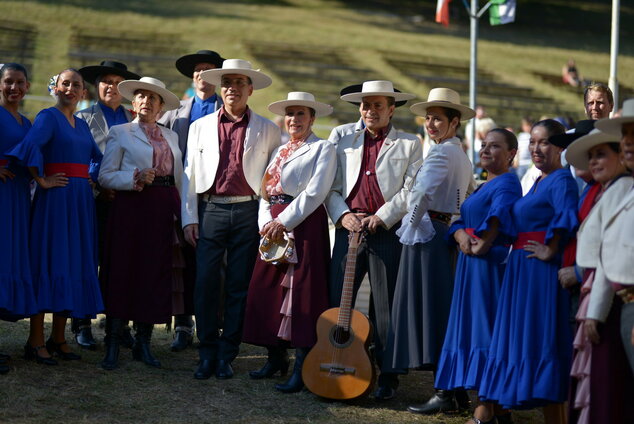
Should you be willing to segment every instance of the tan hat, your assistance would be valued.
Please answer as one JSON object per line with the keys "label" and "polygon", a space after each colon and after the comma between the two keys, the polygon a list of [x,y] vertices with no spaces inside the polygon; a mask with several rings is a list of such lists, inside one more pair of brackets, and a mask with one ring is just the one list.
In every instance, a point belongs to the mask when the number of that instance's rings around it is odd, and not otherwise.
{"label": "tan hat", "polygon": [[435,107],[443,107],[453,109],[459,111],[461,115],[460,121],[469,120],[475,116],[475,110],[461,104],[459,93],[449,88],[433,88],[428,95],[428,101],[417,103],[409,107],[413,114],[422,116],[426,115],[428,108]]}
{"label": "tan hat", "polygon": [[165,84],[161,81],[155,78],[149,77],[143,77],[138,80],[125,80],[118,84],[118,89],[123,97],[131,101],[133,100],[134,94],[135,91],[141,89],[150,91],[160,95],[164,103],[163,110],[170,110],[177,109],[180,105],[180,101],[177,96],[165,88]]}
{"label": "tan hat", "polygon": [[272,79],[258,69],[253,69],[252,65],[249,61],[240,59],[227,59],[223,61],[222,68],[213,69],[204,71],[199,75],[202,79],[210,84],[217,86],[220,86],[223,74],[235,74],[244,75],[250,78],[254,89],[262,89],[272,85]]}
{"label": "tan hat", "polygon": [[597,129],[594,129],[588,134],[578,138],[569,145],[565,153],[565,160],[577,169],[588,170],[589,168],[589,163],[588,154],[589,150],[596,146],[601,144],[614,142],[618,143],[620,136],[613,133],[607,133]]}
{"label": "tan hat", "polygon": [[270,104],[268,107],[269,111],[278,115],[284,116],[286,112],[286,108],[290,106],[303,106],[311,108],[315,111],[315,116],[317,117],[330,115],[333,111],[333,107],[327,104],[315,101],[315,98],[313,94],[306,92],[289,92],[287,96],[287,100],[278,101]]}
{"label": "tan hat", "polygon": [[618,134],[620,139],[623,124],[630,123],[634,122],[634,98],[624,100],[622,111],[622,113],[620,117],[610,119],[608,118],[601,119],[596,122],[595,127],[601,130],[601,131]]}
{"label": "tan hat", "polygon": [[361,102],[364,97],[375,96],[383,96],[395,98],[395,101],[406,101],[415,98],[415,95],[407,93],[396,92],[391,81],[381,80],[375,81],[367,81],[362,84],[361,92],[352,93],[341,96],[341,100],[352,102]]}

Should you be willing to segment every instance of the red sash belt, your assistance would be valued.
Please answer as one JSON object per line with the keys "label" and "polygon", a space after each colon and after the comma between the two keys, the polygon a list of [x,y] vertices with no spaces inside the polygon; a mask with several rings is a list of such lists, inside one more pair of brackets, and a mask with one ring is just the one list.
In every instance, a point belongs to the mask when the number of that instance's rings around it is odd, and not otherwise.
{"label": "red sash belt", "polygon": [[470,236],[477,239],[481,239],[475,233],[475,229],[473,228],[464,228],[464,231]]}
{"label": "red sash belt", "polygon": [[75,163],[49,163],[44,165],[44,171],[46,176],[52,175],[58,173],[64,173],[66,177],[89,178],[88,165]]}
{"label": "red sash belt", "polygon": [[10,162],[6,159],[0,159],[0,167],[4,167],[8,165],[9,163]]}
{"label": "red sash belt", "polygon": [[513,249],[523,249],[525,245],[526,245],[528,241],[536,241],[543,244],[545,243],[546,231],[536,231],[534,232],[525,232],[519,233],[517,238],[513,244]]}

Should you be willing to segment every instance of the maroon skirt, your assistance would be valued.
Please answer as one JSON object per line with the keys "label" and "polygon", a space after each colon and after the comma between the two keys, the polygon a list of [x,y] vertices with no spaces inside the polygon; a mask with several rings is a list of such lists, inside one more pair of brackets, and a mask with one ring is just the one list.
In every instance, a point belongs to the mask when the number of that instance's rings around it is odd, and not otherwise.
{"label": "maroon skirt", "polygon": [[100,278],[107,316],[131,320],[147,323],[166,323],[171,321],[173,306],[175,263],[175,237],[176,231],[180,231],[180,199],[176,187],[148,186],[141,191],[123,191],[117,192],[110,211],[105,238],[104,256],[100,271]]}
{"label": "maroon skirt", "polygon": [[[292,296],[291,336],[290,344],[294,347],[312,347],[316,341],[316,322],[321,313],[328,308],[328,282],[330,259],[330,246],[327,217],[325,207],[321,206],[293,230],[298,263],[294,265]],[[288,265],[273,265],[257,258],[254,270],[249,286],[243,335],[243,341],[260,346],[274,346],[284,342],[277,337],[282,317],[280,312],[287,289],[281,286]],[[287,205],[272,205],[271,212],[274,218],[282,212]]]}

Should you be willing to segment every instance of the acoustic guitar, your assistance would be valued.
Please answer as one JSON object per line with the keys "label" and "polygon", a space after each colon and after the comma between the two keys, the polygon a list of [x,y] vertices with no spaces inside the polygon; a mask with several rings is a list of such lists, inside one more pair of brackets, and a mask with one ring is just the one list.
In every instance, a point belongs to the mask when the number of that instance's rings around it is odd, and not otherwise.
{"label": "acoustic guitar", "polygon": [[354,280],[355,276],[357,252],[362,237],[361,233],[350,233],[349,242],[340,307],[327,310],[320,315],[316,327],[318,340],[305,359],[302,370],[302,375],[305,386],[316,395],[326,398],[339,400],[352,399],[368,394],[372,388],[376,375],[368,350],[372,334],[371,324],[366,316],[357,310],[352,309]]}

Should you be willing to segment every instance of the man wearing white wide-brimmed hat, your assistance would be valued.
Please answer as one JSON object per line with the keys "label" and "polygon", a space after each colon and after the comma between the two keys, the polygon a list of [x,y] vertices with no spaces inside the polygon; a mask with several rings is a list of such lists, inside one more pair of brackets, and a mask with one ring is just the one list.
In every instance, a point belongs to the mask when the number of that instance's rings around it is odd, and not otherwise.
{"label": "man wearing white wide-brimmed hat", "polygon": [[[372,293],[373,305],[371,318],[374,324],[377,361],[381,367],[390,320],[390,313],[398,269],[401,247],[396,232],[399,222],[406,212],[408,189],[422,161],[422,147],[416,136],[392,127],[391,120],[397,102],[412,99],[414,95],[395,91],[391,81],[366,81],[358,92],[342,95],[341,100],[360,102],[359,110],[366,129],[344,136],[337,144],[338,167],[335,181],[326,202],[329,215],[337,227],[332,260],[330,295],[331,307],[339,306],[342,288],[349,232],[367,231],[364,241],[359,248],[354,288],[355,297],[366,271],[368,272]],[[393,397],[398,383],[396,373],[382,372],[379,378],[379,387],[374,395],[377,400],[385,400]]]}
{"label": "man wearing white wide-brimmed hat", "polygon": [[[239,352],[247,290],[255,261],[259,238],[257,220],[261,182],[271,154],[280,144],[280,130],[275,124],[251,111],[246,103],[254,90],[266,88],[272,83],[270,77],[252,67],[249,61],[238,59],[226,59],[221,68],[201,72],[201,79],[220,88],[224,104],[219,110],[192,123],[188,135],[187,155],[182,193],[182,218],[186,241],[196,247],[197,272],[194,299],[200,360],[194,379],[208,379],[214,373],[219,380],[233,377],[231,363]],[[224,291],[224,324],[221,336],[219,332],[220,272],[222,260],[226,254],[227,263]]]}

